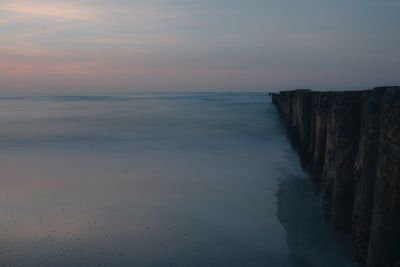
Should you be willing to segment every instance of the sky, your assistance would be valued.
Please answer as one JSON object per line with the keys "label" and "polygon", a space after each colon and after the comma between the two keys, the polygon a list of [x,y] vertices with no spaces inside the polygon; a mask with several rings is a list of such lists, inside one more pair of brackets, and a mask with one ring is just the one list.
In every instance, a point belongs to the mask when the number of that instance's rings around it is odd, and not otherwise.
{"label": "sky", "polygon": [[400,0],[340,0],[334,1],[310,0],[103,0],[0,0],[0,93],[73,92],[186,91],[252,91],[306,88],[325,90],[361,89],[382,85],[400,85]]}

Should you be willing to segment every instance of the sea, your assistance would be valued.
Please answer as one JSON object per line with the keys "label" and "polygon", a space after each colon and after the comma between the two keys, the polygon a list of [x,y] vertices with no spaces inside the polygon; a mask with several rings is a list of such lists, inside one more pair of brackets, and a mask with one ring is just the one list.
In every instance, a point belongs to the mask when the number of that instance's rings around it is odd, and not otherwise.
{"label": "sea", "polygon": [[0,267],[165,267],[349,267],[354,265],[348,236],[337,233],[324,219],[315,189],[307,176],[301,169],[297,155],[292,149],[276,110],[265,92],[215,92],[211,93],[148,93],[37,95],[0,95]]}

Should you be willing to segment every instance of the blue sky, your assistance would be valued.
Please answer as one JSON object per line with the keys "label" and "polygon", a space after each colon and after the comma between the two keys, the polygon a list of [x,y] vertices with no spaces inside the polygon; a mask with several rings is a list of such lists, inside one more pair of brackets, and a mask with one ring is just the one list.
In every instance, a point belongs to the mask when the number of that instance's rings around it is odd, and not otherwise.
{"label": "blue sky", "polygon": [[327,1],[317,0],[243,1],[233,0],[227,1],[149,0],[145,1],[65,0],[0,0],[0,92],[23,92],[154,91],[273,90],[300,88],[327,89],[361,89],[372,86],[400,84],[400,1],[394,0],[373,1],[369,0]]}

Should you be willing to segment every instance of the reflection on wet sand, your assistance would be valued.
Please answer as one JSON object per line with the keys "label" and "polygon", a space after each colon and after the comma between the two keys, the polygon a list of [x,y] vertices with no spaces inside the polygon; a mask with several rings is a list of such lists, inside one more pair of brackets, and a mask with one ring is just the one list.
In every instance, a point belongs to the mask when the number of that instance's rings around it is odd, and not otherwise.
{"label": "reflection on wet sand", "polygon": [[317,267],[321,266],[328,267],[346,267],[355,266],[351,252],[351,248],[348,235],[339,235],[323,218],[317,197],[314,193],[312,184],[305,175],[291,176],[281,180],[277,194],[278,202],[278,218],[284,227],[287,233],[287,240],[291,264],[295,267]]}

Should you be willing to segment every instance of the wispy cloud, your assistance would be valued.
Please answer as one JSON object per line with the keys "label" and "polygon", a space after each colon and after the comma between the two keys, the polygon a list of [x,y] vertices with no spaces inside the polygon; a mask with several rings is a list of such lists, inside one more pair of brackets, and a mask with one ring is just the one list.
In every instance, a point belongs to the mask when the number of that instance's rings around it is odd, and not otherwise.
{"label": "wispy cloud", "polygon": [[3,28],[0,37],[0,43],[12,46],[32,46],[32,50],[43,49],[67,49],[78,50],[99,49],[112,47],[119,48],[130,45],[134,49],[140,49],[140,46],[148,48],[155,45],[169,45],[177,42],[177,37],[170,31],[165,31],[168,23],[178,16],[176,11],[165,7],[137,2],[121,5],[116,5],[99,1],[99,5],[94,1],[81,2],[73,1],[59,1],[34,0],[30,1],[6,1],[0,4],[0,24]]}
{"label": "wispy cloud", "polygon": [[[30,86],[53,88],[59,84],[74,82],[78,87],[86,82],[95,88],[107,85],[114,87],[128,87],[132,84],[138,84],[143,87],[186,86],[198,89],[203,85],[209,89],[220,88],[225,85],[240,87],[255,84],[260,86],[281,84],[290,80],[304,80],[304,86],[313,77],[330,77],[339,81],[348,76],[350,81],[354,76],[369,76],[362,70],[367,70],[371,73],[390,73],[394,78],[399,76],[393,71],[399,69],[399,63],[398,4],[393,1],[384,1],[365,4],[342,0],[330,3],[314,1],[291,1],[290,5],[279,0],[257,1],[127,0],[0,0],[0,92],[4,86],[11,88]],[[347,66],[350,71],[342,67]]]}
{"label": "wispy cloud", "polygon": [[99,15],[97,14],[95,10],[72,4],[66,3],[55,2],[51,3],[45,3],[38,1],[26,1],[22,2],[14,1],[13,2],[4,4],[0,6],[3,11],[10,12],[18,15],[19,14],[36,17],[48,17],[69,20],[96,21],[100,21]]}

